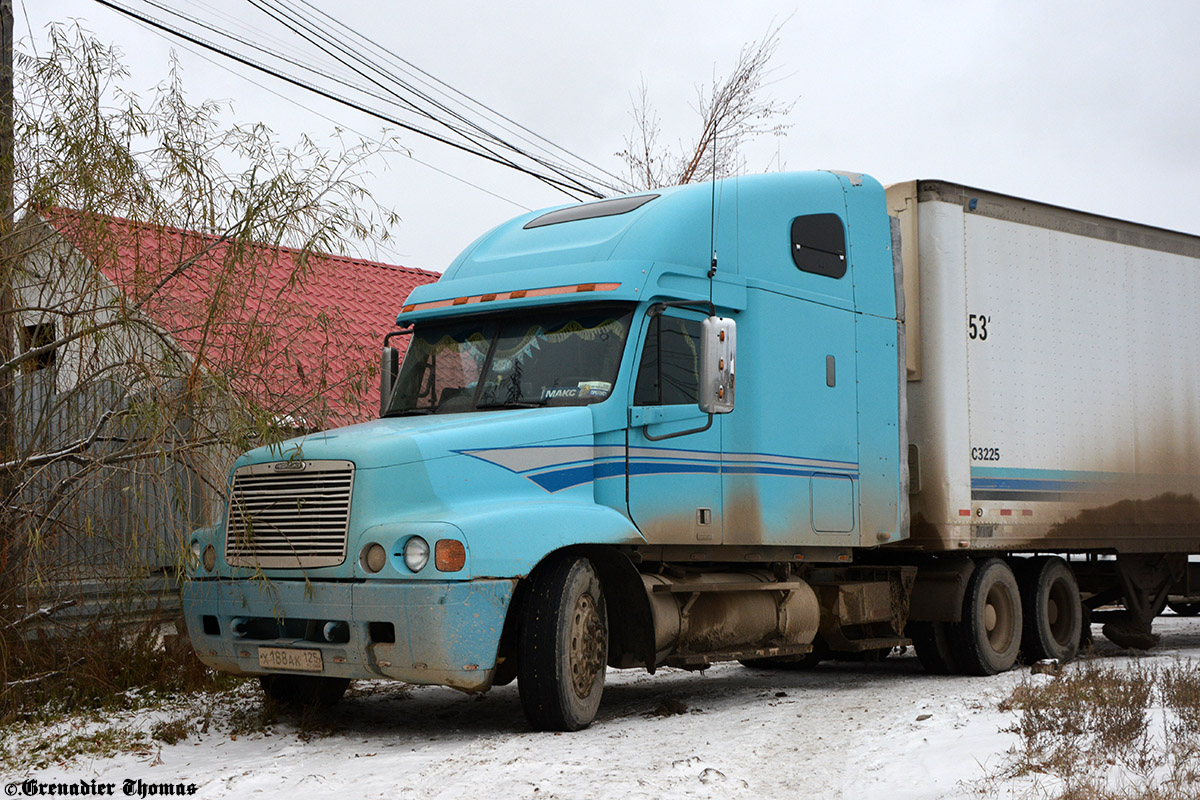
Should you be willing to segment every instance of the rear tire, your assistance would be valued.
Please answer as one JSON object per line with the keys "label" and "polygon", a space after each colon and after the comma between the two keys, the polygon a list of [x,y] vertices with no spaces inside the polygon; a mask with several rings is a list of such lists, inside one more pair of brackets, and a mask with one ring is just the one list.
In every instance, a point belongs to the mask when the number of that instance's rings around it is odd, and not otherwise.
{"label": "rear tire", "polygon": [[1074,658],[1078,652],[1082,635],[1083,613],[1077,582],[1069,566],[1060,557],[1032,559],[1022,572],[1020,584],[1023,613],[1022,649],[1026,660],[1030,662],[1050,658],[1065,662]]}
{"label": "rear tire", "polygon": [[518,688],[524,711],[531,726],[538,731],[575,731],[585,728],[593,721],[603,692],[607,659],[608,635],[605,602],[600,581],[591,562],[584,558],[562,557],[538,566],[531,577],[530,590],[524,606],[518,649]]}
{"label": "rear tire", "polygon": [[350,679],[312,675],[270,674],[260,676],[259,681],[265,695],[279,705],[291,708],[329,707],[337,703],[345,693],[350,683]]}
{"label": "rear tire", "polygon": [[1009,566],[1000,559],[993,558],[981,561],[973,572],[964,597],[962,619],[955,629],[955,639],[963,673],[986,676],[1006,671],[1015,664],[1021,646],[1023,625],[1020,592],[1015,576]]}
{"label": "rear tire", "polygon": [[952,633],[952,623],[936,622],[909,622],[905,633],[912,639],[917,657],[926,672],[935,675],[957,674],[961,669],[954,649]]}

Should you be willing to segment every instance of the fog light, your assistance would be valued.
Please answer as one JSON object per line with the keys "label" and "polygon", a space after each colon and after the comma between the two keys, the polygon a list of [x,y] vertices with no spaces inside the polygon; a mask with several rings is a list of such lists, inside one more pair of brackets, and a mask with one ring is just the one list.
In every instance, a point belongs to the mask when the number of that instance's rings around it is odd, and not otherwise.
{"label": "fog light", "polygon": [[214,570],[216,563],[216,552],[214,547],[210,544],[203,550],[202,557],[202,563],[205,570],[211,572]]}
{"label": "fog light", "polygon": [[404,544],[403,556],[405,564],[411,572],[418,572],[427,565],[430,553],[428,543],[422,538],[418,536],[413,536]]}
{"label": "fog light", "polygon": [[379,543],[373,543],[364,548],[360,557],[360,562],[364,569],[371,573],[377,573],[382,570],[386,563],[386,551]]}
{"label": "fog light", "polygon": [[323,637],[327,643],[347,643],[349,640],[348,623],[344,621],[328,621],[323,627]]}
{"label": "fog light", "polygon": [[448,540],[444,539],[436,541],[435,550],[435,564],[438,571],[451,572],[460,571],[465,566],[465,548],[462,542],[455,540]]}

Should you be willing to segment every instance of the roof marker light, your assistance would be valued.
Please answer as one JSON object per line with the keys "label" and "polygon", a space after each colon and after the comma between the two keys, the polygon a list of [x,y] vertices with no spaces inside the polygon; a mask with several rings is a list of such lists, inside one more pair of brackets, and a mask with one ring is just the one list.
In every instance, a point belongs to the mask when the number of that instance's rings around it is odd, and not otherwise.
{"label": "roof marker light", "polygon": [[426,310],[501,300],[528,298],[597,291],[614,291],[622,285],[618,282],[612,283],[589,283],[504,292],[458,297],[458,298],[406,305],[401,308],[401,315],[419,310]]}

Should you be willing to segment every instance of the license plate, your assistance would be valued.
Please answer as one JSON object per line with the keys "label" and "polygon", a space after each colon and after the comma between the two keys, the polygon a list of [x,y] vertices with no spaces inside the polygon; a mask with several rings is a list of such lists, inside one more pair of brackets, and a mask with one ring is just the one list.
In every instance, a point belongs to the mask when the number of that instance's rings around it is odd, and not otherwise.
{"label": "license plate", "polygon": [[300,671],[309,672],[320,672],[324,670],[321,650],[285,648],[259,647],[258,654],[260,666],[267,669]]}

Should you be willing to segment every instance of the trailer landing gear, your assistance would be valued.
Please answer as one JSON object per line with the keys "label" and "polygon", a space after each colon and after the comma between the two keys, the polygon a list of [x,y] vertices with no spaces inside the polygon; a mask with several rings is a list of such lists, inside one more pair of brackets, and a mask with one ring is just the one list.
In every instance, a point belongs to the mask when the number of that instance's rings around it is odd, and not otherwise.
{"label": "trailer landing gear", "polygon": [[1166,605],[1168,592],[1173,584],[1182,578],[1185,567],[1184,557],[1179,555],[1121,555],[1115,561],[1116,577],[1125,610],[1098,612],[1093,616],[1106,621],[1102,629],[1106,638],[1119,646],[1134,649],[1148,649],[1156,645],[1159,637],[1151,631],[1152,621]]}

